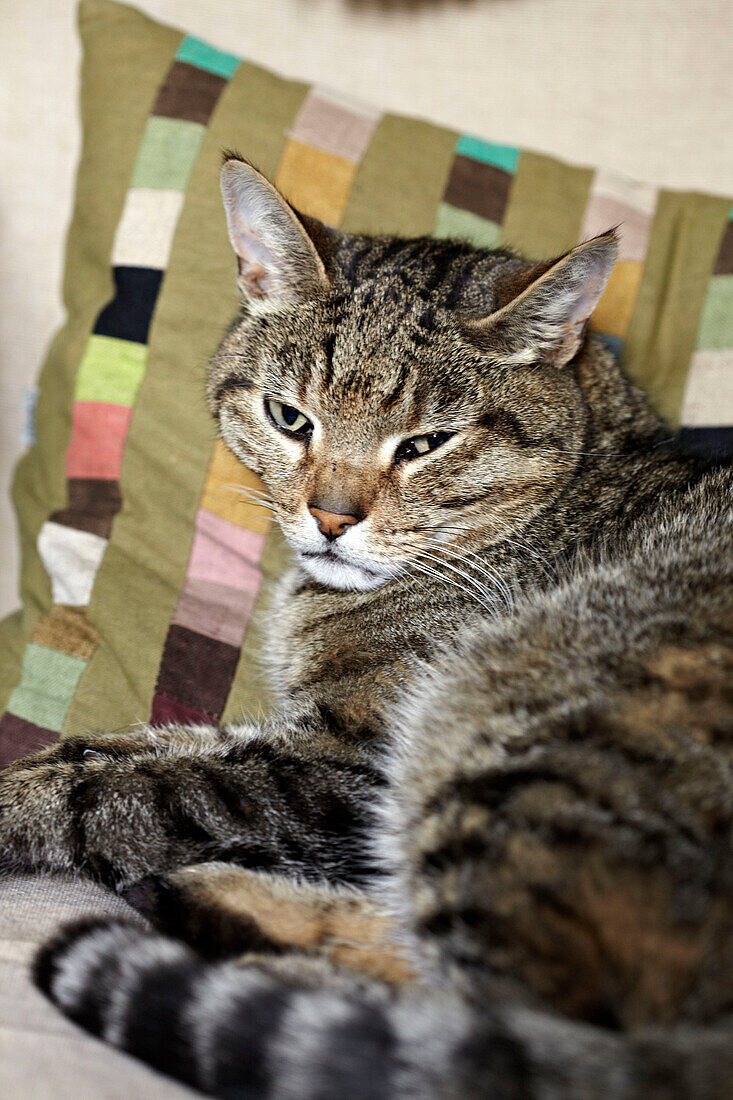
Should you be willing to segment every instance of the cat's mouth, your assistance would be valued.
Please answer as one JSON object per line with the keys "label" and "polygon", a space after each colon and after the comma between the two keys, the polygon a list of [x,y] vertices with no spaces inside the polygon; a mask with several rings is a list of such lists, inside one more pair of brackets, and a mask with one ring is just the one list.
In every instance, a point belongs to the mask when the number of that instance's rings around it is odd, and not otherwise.
{"label": "cat's mouth", "polygon": [[320,583],[339,589],[366,591],[380,586],[390,579],[390,574],[382,570],[355,563],[343,558],[333,547],[329,546],[319,551],[298,550],[304,568]]}

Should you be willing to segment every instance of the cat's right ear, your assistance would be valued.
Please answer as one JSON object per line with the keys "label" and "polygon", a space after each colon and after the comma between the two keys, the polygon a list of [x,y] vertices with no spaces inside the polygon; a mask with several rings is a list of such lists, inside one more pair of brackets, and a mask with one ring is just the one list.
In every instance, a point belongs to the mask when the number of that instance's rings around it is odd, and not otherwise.
{"label": "cat's right ear", "polygon": [[273,311],[316,297],[329,289],[329,282],[323,262],[303,225],[293,210],[272,184],[259,172],[246,162],[236,157],[227,157],[221,171],[221,186],[230,240],[237,256],[239,265],[238,286],[247,304],[259,312]]}
{"label": "cat's right ear", "polygon": [[581,347],[587,323],[606,286],[618,253],[618,241],[615,230],[609,231],[585,242],[554,261],[529,267],[527,285],[507,303],[486,317],[464,323],[464,334],[490,358],[508,365],[525,365],[541,363],[561,367],[570,361]]}

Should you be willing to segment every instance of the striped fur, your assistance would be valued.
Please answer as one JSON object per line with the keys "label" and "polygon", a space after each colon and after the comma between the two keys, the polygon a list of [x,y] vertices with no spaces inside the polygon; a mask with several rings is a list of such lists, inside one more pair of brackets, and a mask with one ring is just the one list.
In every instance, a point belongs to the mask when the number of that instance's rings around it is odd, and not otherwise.
{"label": "striped fur", "polygon": [[[116,922],[71,927],[38,956],[36,981],[69,1016],[107,1040],[214,1096],[275,1098],[493,1097],[538,1100],[723,1100],[733,1094],[733,518],[731,469],[710,470],[682,454],[650,407],[584,325],[614,258],[613,239],[603,236],[554,263],[531,264],[507,252],[481,252],[459,243],[349,237],[297,217],[254,172],[247,187],[225,193],[245,301],[211,366],[209,393],[223,436],[233,451],[263,474],[274,513],[302,560],[281,586],[272,614],[268,660],[280,710],[270,721],[221,730],[174,728],[71,739],[10,767],[0,778],[0,849],[8,866],[78,869],[116,886],[159,930],[151,932]],[[293,440],[267,420],[267,397],[291,403],[313,421],[308,442]],[[310,559],[329,550],[307,511],[313,503],[357,520],[318,567]],[[454,433],[430,455],[400,463],[399,443],[428,430]]]}

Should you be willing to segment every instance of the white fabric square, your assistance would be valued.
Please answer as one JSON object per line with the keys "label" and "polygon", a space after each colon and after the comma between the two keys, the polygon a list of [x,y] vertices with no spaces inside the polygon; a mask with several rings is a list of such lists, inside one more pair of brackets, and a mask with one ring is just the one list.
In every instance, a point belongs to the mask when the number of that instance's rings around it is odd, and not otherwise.
{"label": "white fabric square", "polygon": [[131,188],[128,192],[116,234],[112,252],[112,266],[148,267],[164,270],[167,264],[178,220],[184,201],[183,193],[176,190],[141,188]]}
{"label": "white fabric square", "polygon": [[37,543],[40,556],[51,581],[54,603],[80,607],[88,605],[95,577],[108,543],[106,539],[93,533],[77,530],[48,520],[42,526]]}

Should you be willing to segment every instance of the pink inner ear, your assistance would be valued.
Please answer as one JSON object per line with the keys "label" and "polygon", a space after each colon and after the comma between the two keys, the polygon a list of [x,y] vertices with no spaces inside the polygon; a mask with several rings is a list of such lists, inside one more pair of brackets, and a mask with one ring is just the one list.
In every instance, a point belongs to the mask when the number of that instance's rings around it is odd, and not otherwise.
{"label": "pink inner ear", "polygon": [[258,298],[265,298],[268,291],[268,272],[260,264],[245,261],[240,256],[239,261],[240,283],[250,296]]}
{"label": "pink inner ear", "polygon": [[582,326],[592,313],[604,292],[607,280],[601,277],[597,277],[587,280],[582,292],[574,303],[568,319],[570,323],[577,328]]}

